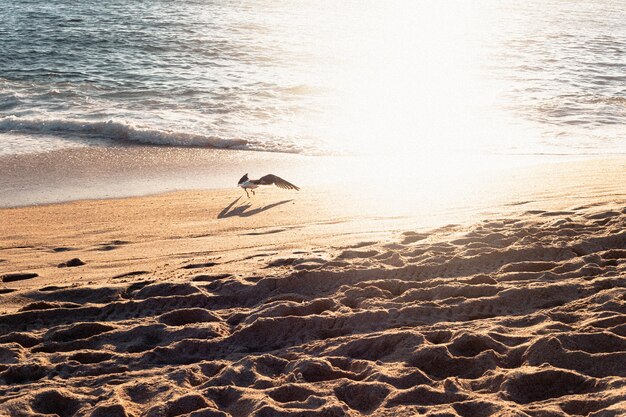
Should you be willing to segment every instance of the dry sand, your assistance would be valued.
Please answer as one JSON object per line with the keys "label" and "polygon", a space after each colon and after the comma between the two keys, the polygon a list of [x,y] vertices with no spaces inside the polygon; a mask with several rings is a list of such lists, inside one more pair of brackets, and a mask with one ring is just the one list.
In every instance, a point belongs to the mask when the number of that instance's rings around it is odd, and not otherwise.
{"label": "dry sand", "polygon": [[521,188],[505,182],[487,198],[474,198],[445,211],[435,204],[382,199],[342,189],[308,187],[298,194],[268,189],[249,201],[236,190],[189,191],[137,198],[88,201],[0,210],[0,332],[0,416],[298,416],[593,416],[626,416],[626,188],[624,159],[563,165],[511,177]]}

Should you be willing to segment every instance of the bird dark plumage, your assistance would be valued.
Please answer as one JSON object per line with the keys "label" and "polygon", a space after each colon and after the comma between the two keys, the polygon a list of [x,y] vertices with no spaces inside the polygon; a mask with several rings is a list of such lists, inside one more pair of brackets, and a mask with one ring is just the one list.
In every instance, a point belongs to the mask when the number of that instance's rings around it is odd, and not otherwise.
{"label": "bird dark plumage", "polygon": [[247,173],[238,181],[238,185],[240,185],[247,181],[248,179],[248,175]]}
{"label": "bird dark plumage", "polygon": [[280,188],[287,189],[292,189],[299,190],[300,188],[277,176],[270,174],[264,176],[257,180],[251,180],[252,184],[263,185],[271,185],[273,184]]}

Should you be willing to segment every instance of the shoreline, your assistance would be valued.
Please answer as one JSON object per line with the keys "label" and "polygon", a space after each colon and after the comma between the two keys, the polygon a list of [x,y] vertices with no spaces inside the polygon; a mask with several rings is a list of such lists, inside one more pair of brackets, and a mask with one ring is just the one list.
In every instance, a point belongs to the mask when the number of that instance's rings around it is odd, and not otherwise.
{"label": "shoreline", "polygon": [[[63,277],[69,271],[56,266],[68,260],[65,251],[54,248],[83,248],[75,253],[80,257],[94,258],[106,268],[110,253],[98,251],[101,245],[140,262],[135,268],[139,270],[173,254],[183,257],[193,248],[202,254],[204,245],[216,245],[234,257],[226,268],[240,268],[241,272],[253,273],[258,262],[243,262],[239,266],[235,260],[268,252],[283,253],[286,257],[305,237],[323,251],[329,247],[390,238],[406,232],[419,232],[451,224],[470,225],[478,221],[510,215],[521,216],[536,210],[566,212],[587,206],[618,206],[626,203],[626,157],[608,160],[581,161],[516,168],[496,179],[480,176],[462,181],[452,176],[408,193],[404,187],[360,185],[350,181],[332,184],[297,183],[303,188],[299,192],[283,190],[272,187],[260,189],[255,197],[247,198],[242,190],[224,188],[166,191],[140,196],[98,198],[0,208],[0,249],[25,253],[19,262],[11,263],[6,256],[0,256],[0,274],[19,273],[24,268],[46,273],[40,275],[55,279]],[[35,249],[40,264],[29,262],[26,254]],[[118,247],[107,242],[136,242],[139,236],[144,236],[137,245],[124,244]],[[97,278],[104,270],[93,268],[89,276]],[[155,252],[148,245],[157,242],[164,247]],[[292,167],[295,176],[310,167]],[[245,256],[239,253],[242,245],[250,250]],[[253,247],[260,244],[267,249],[255,252]],[[124,273],[125,264],[121,262],[118,273]],[[154,258],[148,258],[144,251],[154,252]]]}
{"label": "shoreline", "polygon": [[273,167],[289,171],[296,164],[309,159],[298,155],[212,149],[180,148],[166,148],[151,146],[134,146],[72,148],[43,153],[11,156],[0,156],[0,163],[4,168],[0,174],[0,207],[21,207],[51,203],[59,203],[92,199],[102,199],[143,196],[179,190],[225,188],[241,176],[239,164],[258,170],[264,170]]}
{"label": "shoreline", "polygon": [[[626,156],[528,155],[441,154],[423,155],[417,161],[385,156],[314,156],[266,152],[188,148],[169,148],[133,145],[125,146],[73,148],[35,154],[0,156],[0,208],[19,207],[86,200],[139,197],[176,191],[236,189],[236,180],[247,171],[253,177],[275,172],[305,187],[334,186],[351,188],[374,193],[391,186],[397,194],[401,194],[400,184],[406,184],[405,193],[433,193],[442,188],[454,188],[457,182],[467,182],[468,187],[485,188],[482,182],[512,181],[513,175],[524,179],[528,171],[548,171],[563,166],[572,172],[576,164],[587,167],[595,163],[608,163],[617,174],[626,177],[613,166],[626,160]],[[455,172],[446,166],[461,166]]]}

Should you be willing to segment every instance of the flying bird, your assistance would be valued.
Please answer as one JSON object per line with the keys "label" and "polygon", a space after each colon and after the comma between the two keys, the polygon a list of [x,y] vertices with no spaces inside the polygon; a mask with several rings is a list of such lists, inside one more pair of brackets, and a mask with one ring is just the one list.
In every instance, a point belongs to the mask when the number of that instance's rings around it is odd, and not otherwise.
{"label": "flying bird", "polygon": [[254,189],[258,188],[261,185],[275,185],[280,188],[286,189],[290,189],[299,190],[299,187],[275,175],[271,174],[266,175],[258,179],[254,180],[249,179],[246,173],[238,182],[238,186],[242,187],[246,192],[247,196],[249,197],[248,189],[255,195]]}

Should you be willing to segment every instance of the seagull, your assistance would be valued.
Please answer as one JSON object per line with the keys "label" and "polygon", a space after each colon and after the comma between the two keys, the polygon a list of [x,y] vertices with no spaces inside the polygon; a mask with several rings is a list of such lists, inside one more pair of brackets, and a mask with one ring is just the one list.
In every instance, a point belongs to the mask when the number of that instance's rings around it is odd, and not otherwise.
{"label": "seagull", "polygon": [[249,199],[248,189],[255,195],[254,189],[259,187],[261,185],[271,185],[273,184],[280,188],[289,189],[294,189],[298,191],[300,188],[277,176],[270,174],[264,176],[256,180],[252,180],[248,178],[248,174],[246,174],[238,181],[238,186],[242,187],[246,192]]}

